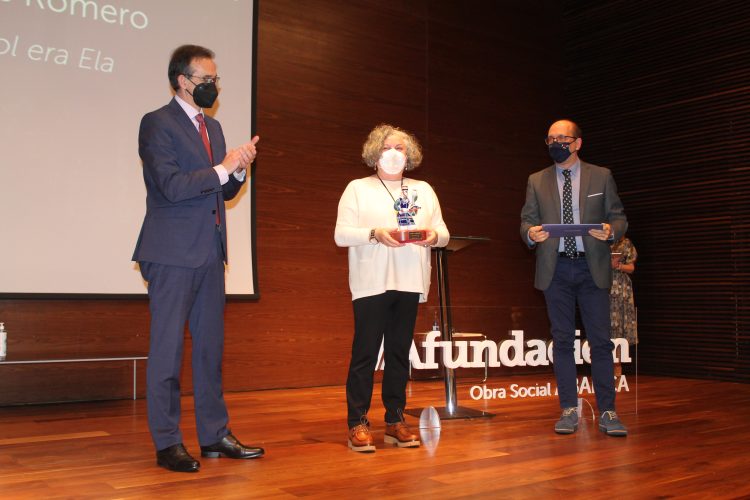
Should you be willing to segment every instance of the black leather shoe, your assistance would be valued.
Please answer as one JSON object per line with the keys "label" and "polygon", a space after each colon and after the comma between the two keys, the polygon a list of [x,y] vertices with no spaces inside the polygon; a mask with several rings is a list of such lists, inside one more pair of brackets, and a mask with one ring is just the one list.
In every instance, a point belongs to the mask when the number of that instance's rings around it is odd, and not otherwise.
{"label": "black leather shoe", "polygon": [[262,457],[264,453],[264,448],[246,446],[239,442],[232,434],[229,434],[220,441],[210,446],[201,446],[201,457],[217,458],[222,457],[240,459],[248,459]]}
{"label": "black leather shoe", "polygon": [[183,444],[180,443],[161,450],[157,451],[157,465],[176,472],[197,472],[200,468],[200,463],[191,456],[186,450]]}

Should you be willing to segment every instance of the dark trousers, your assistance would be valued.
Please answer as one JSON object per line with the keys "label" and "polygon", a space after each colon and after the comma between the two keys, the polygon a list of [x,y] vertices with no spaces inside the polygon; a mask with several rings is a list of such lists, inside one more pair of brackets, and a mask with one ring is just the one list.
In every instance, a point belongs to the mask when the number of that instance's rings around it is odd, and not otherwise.
{"label": "dark trousers", "polygon": [[565,408],[577,406],[577,390],[576,385],[577,371],[574,356],[576,302],[580,310],[584,328],[591,352],[591,368],[594,390],[599,412],[615,410],[615,395],[612,351],[614,346],[610,338],[609,290],[598,288],[592,278],[585,258],[569,259],[560,257],[550,287],[544,291],[554,344],[553,351],[553,363],[558,389],[560,407]]}
{"label": "dark trousers", "polygon": [[359,424],[361,417],[368,413],[372,397],[374,372],[381,343],[384,345],[384,371],[382,383],[382,400],[386,410],[385,419],[387,423],[399,422],[406,403],[406,389],[409,371],[409,356],[417,314],[419,298],[419,293],[388,291],[382,294],[353,300],[355,330],[346,388],[348,412],[348,424],[350,428]]}
{"label": "dark trousers", "polygon": [[214,444],[228,434],[228,415],[223,396],[222,381],[222,363],[224,336],[224,308],[225,304],[224,265],[217,242],[216,250],[202,266],[196,269],[145,262],[139,263],[143,277],[147,281],[151,315],[150,346],[147,368],[147,398],[148,422],[154,444],[158,451],[184,441],[179,426],[181,413],[180,400],[180,377],[182,362],[185,324],[188,322],[192,340],[192,362],[195,414],[199,443],[203,446]]}

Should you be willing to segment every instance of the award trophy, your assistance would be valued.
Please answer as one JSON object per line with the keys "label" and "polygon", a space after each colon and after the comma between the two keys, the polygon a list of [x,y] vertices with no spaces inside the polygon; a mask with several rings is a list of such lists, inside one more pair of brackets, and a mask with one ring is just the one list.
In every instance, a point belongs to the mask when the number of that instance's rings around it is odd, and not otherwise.
{"label": "award trophy", "polygon": [[401,243],[409,243],[422,241],[427,238],[427,234],[426,230],[416,229],[414,218],[420,207],[416,205],[418,195],[415,189],[410,201],[408,194],[408,187],[404,185],[402,188],[402,195],[395,201],[394,206],[396,213],[397,223],[398,229],[390,232],[391,237]]}

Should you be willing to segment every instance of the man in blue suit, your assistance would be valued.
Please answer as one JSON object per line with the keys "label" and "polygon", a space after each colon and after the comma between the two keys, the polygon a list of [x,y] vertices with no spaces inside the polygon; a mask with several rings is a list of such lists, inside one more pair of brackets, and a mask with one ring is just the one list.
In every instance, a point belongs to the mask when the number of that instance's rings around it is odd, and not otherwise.
{"label": "man in blue suit", "polygon": [[[625,436],[628,432],[615,411],[615,394],[612,350],[614,346],[610,338],[610,318],[609,291],[612,282],[610,245],[624,234],[627,228],[627,219],[610,170],[584,162],[579,157],[583,135],[577,124],[568,120],[559,120],[551,125],[545,140],[554,164],[529,176],[526,191],[526,200],[521,213],[520,237],[530,247],[536,249],[535,287],[543,291],[553,339],[554,367],[562,415],[555,425],[555,433],[572,435],[578,428],[576,373],[574,354],[576,305],[580,308],[582,321],[591,350],[592,376],[598,408],[600,412],[599,428],[609,436]],[[584,236],[552,238],[541,224],[602,224],[602,229],[592,229]]]}
{"label": "man in blue suit", "polygon": [[212,107],[218,94],[216,69],[213,52],[201,46],[185,45],[173,51],[168,69],[168,77],[175,94],[169,104],[144,116],[140,124],[139,148],[147,194],[147,210],[133,257],[147,282],[151,316],[150,347],[147,370],[147,400],[149,428],[157,451],[157,464],[172,471],[197,472],[201,465],[185,449],[180,428],[180,379],[185,325],[188,321],[192,341],[192,369],[197,430],[202,457],[256,458],[263,455],[264,449],[242,445],[230,432],[222,385],[225,292],[224,285],[224,266],[227,259],[225,201],[236,196],[246,179],[247,169],[255,158],[257,137],[228,153],[220,123],[203,113],[203,109]]}

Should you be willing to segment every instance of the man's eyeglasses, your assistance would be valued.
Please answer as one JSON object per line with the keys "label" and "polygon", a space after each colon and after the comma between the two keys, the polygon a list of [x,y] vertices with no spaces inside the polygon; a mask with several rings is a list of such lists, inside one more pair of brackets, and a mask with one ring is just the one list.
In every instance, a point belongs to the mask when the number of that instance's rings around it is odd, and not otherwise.
{"label": "man's eyeglasses", "polygon": [[545,139],[545,144],[549,146],[555,143],[566,145],[570,145],[578,139],[578,137],[569,136],[561,135],[556,136],[547,136]]}
{"label": "man's eyeglasses", "polygon": [[184,76],[190,80],[190,82],[192,78],[200,79],[202,82],[200,83],[205,83],[207,84],[214,83],[218,84],[220,78],[217,74],[217,76],[205,76],[201,77],[192,75],[185,74]]}

